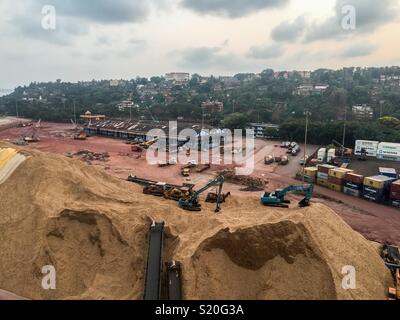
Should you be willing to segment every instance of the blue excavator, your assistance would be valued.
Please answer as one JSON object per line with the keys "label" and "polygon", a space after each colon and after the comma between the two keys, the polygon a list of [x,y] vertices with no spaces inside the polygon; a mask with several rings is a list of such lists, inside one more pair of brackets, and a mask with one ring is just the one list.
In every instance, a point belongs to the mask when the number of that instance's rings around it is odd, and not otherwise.
{"label": "blue excavator", "polygon": [[313,183],[305,186],[290,186],[283,189],[279,189],[274,192],[270,193],[265,193],[261,198],[261,203],[266,206],[269,206],[285,208],[289,208],[290,201],[285,199],[285,197],[288,192],[299,191],[304,192],[305,196],[299,203],[299,208],[307,207],[310,205],[310,201],[312,197],[314,188]]}
{"label": "blue excavator", "polygon": [[220,204],[224,201],[223,197],[222,192],[223,185],[225,180],[223,176],[218,176],[217,178],[211,181],[206,185],[202,188],[195,192],[187,199],[183,198],[179,200],[179,206],[183,209],[189,211],[201,211],[201,205],[199,202],[199,195],[210,188],[214,186],[218,186],[218,192],[216,196],[216,207],[215,212],[219,212],[220,210]]}

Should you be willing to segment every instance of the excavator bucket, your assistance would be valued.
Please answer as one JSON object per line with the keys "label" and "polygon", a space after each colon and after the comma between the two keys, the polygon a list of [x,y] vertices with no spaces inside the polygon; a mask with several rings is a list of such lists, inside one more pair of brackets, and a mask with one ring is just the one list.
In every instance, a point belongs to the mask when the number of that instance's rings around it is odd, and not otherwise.
{"label": "excavator bucket", "polygon": [[299,207],[302,208],[310,206],[310,199],[306,197],[299,202]]}

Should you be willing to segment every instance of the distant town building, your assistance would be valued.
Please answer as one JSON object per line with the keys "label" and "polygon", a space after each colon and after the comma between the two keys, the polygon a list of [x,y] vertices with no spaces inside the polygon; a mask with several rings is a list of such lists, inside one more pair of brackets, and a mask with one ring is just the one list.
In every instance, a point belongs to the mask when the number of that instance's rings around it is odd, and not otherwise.
{"label": "distant town building", "polygon": [[111,80],[110,82],[110,86],[113,87],[119,86],[120,82],[119,80]]}
{"label": "distant town building", "polygon": [[117,106],[120,112],[121,111],[125,111],[126,109],[133,108],[136,106],[133,101],[129,100],[125,100],[127,101],[121,101]]}
{"label": "distant town building", "polygon": [[222,76],[218,78],[224,85],[227,89],[236,87],[240,86],[241,83],[240,80],[235,77],[231,76]]}
{"label": "distant town building", "polygon": [[324,93],[329,87],[329,85],[299,85],[294,93],[294,94],[302,96],[304,96],[319,95]]}
{"label": "distant town building", "polygon": [[190,81],[190,74],[188,73],[175,72],[171,73],[166,73],[165,78],[168,81],[170,81],[178,83],[186,83]]}
{"label": "distant town building", "polygon": [[210,113],[214,112],[221,113],[224,111],[224,106],[223,102],[215,101],[206,101],[201,104],[201,106],[204,112]]}
{"label": "distant town building", "polygon": [[106,117],[105,115],[91,115],[93,114],[89,111],[88,110],[85,114],[80,116],[80,118],[86,122],[99,121],[104,121]]}
{"label": "distant town building", "polygon": [[354,118],[358,120],[364,120],[373,119],[374,113],[374,111],[372,107],[368,106],[365,104],[361,105],[356,105],[352,107],[352,111],[353,117]]}
{"label": "distant town building", "polygon": [[299,71],[300,76],[304,79],[310,79],[311,77],[311,72],[309,71]]}

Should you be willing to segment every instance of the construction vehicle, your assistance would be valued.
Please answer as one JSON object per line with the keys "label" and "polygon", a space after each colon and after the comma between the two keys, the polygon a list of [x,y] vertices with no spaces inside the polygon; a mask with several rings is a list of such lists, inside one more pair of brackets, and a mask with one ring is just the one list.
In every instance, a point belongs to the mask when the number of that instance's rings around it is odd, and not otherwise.
{"label": "construction vehicle", "polygon": [[344,156],[349,157],[353,155],[353,149],[347,148],[337,141],[336,140],[332,140],[332,142],[337,148],[336,150],[338,155],[340,156]]}
{"label": "construction vehicle", "polygon": [[282,161],[282,157],[280,156],[275,156],[274,158],[274,162],[279,163]]}
{"label": "construction vehicle", "polygon": [[74,135],[74,140],[87,140],[87,135],[85,131],[83,130],[81,130],[81,131]]}
{"label": "construction vehicle", "polygon": [[181,175],[185,177],[189,177],[190,175],[190,169],[188,168],[182,168],[181,171]]}
{"label": "construction vehicle", "polygon": [[289,158],[287,156],[283,156],[281,159],[280,165],[288,165],[289,161]]}
{"label": "construction vehicle", "polygon": [[266,165],[270,165],[270,164],[274,163],[274,157],[271,155],[267,155],[269,156],[265,156],[264,161],[264,162]]}
{"label": "construction vehicle", "polygon": [[143,148],[141,146],[137,145],[132,145],[131,147],[131,151],[134,152],[143,152]]}
{"label": "construction vehicle", "polygon": [[296,144],[296,146],[294,146],[291,150],[291,152],[290,152],[292,156],[297,156],[300,152],[301,151],[300,146]]}
{"label": "construction vehicle", "polygon": [[203,165],[198,167],[196,170],[197,173],[201,173],[211,168],[211,165],[209,164],[205,164]]}
{"label": "construction vehicle", "polygon": [[144,187],[143,189],[143,193],[147,195],[151,195],[161,197],[163,197],[165,192],[165,184],[152,184],[154,185],[149,185]]}
{"label": "construction vehicle", "polygon": [[218,200],[219,202],[220,203],[224,203],[226,200],[231,194],[230,192],[223,194],[221,194],[220,198],[218,198],[218,194],[213,192],[209,192],[205,201],[209,203],[217,203]]}
{"label": "construction vehicle", "polygon": [[159,137],[156,137],[152,139],[151,140],[140,143],[139,146],[145,149],[148,149],[159,140]]}
{"label": "construction vehicle", "polygon": [[285,199],[285,197],[288,192],[299,191],[304,192],[305,196],[299,203],[300,208],[306,207],[310,205],[310,201],[312,197],[314,185],[310,184],[306,186],[290,186],[283,189],[279,189],[274,192],[270,193],[265,193],[261,198],[261,203],[266,206],[280,207],[285,208],[289,208],[290,201]]}
{"label": "construction vehicle", "polygon": [[362,148],[360,152],[360,157],[359,155],[357,159],[360,161],[366,161],[367,159],[367,152],[366,148]]}
{"label": "construction vehicle", "polygon": [[189,199],[185,199],[183,198],[179,200],[179,205],[182,209],[190,211],[201,211],[201,205],[199,202],[199,195],[210,188],[214,186],[218,186],[219,188],[218,187],[216,206],[215,212],[219,212],[220,210],[220,203],[223,185],[225,180],[223,176],[218,176],[217,178],[209,182],[209,183],[199,190],[195,192],[191,195]]}
{"label": "construction vehicle", "polygon": [[400,269],[400,249],[387,243],[385,243],[382,248],[382,250],[381,255],[384,260],[386,265],[393,271],[393,269]]}
{"label": "construction vehicle", "polygon": [[400,300],[400,248],[393,246],[386,242],[382,247],[381,252],[381,256],[383,259],[385,264],[391,271],[395,281],[395,287],[389,287],[388,291],[389,299],[394,300]]}
{"label": "construction vehicle", "polygon": [[174,159],[170,159],[172,160],[162,161],[158,162],[158,166],[162,168],[162,167],[166,167],[174,165],[178,164],[176,163],[178,162]]}
{"label": "construction vehicle", "polygon": [[192,188],[182,187],[184,188],[171,188],[165,191],[164,193],[164,197],[169,200],[173,200],[178,201],[183,198],[186,199],[187,199],[191,196],[193,192]]}

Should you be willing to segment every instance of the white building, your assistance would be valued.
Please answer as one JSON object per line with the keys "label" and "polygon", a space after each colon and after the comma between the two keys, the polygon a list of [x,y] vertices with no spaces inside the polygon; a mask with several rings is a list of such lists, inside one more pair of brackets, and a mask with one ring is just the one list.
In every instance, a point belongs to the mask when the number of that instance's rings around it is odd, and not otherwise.
{"label": "white building", "polygon": [[188,73],[176,72],[172,72],[174,73],[166,73],[165,78],[168,82],[169,81],[180,83],[186,83],[190,81],[190,74]]}
{"label": "white building", "polygon": [[374,111],[372,107],[368,106],[365,104],[361,105],[356,105],[352,107],[352,111],[354,118],[361,120],[366,119],[373,119],[374,113]]}

